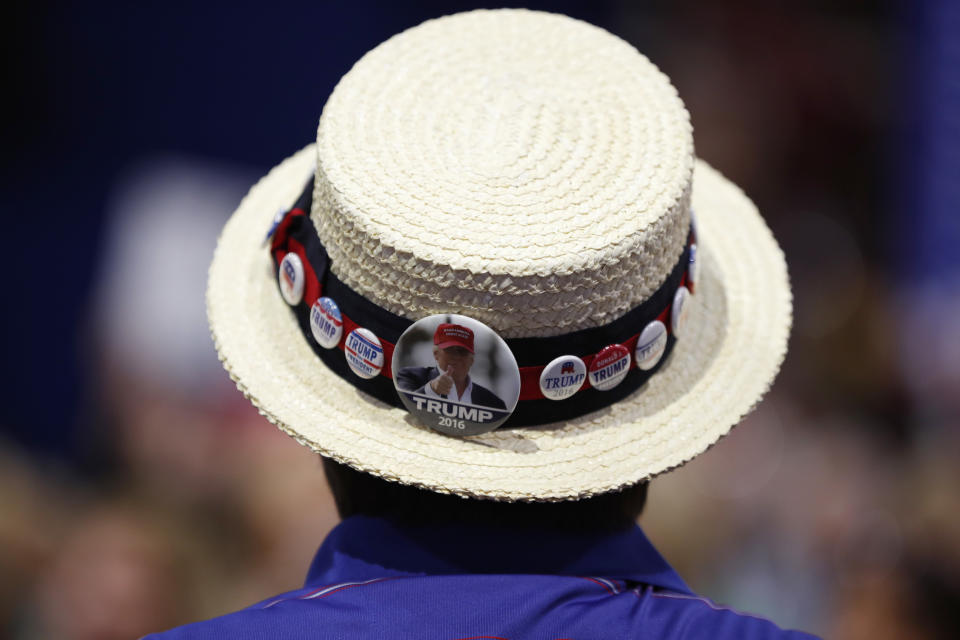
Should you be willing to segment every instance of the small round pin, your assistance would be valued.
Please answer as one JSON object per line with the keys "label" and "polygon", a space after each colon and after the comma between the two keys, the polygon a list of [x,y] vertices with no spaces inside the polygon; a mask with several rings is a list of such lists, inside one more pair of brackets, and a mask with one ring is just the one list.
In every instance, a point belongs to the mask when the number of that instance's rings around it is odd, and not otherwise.
{"label": "small round pin", "polygon": [[365,328],[356,328],[348,334],[345,343],[345,357],[349,367],[358,376],[365,379],[371,379],[378,375],[382,369],[384,362],[383,347],[378,337],[371,331]]}
{"label": "small round pin", "polygon": [[667,328],[661,320],[654,320],[646,325],[638,339],[634,356],[638,368],[642,370],[649,370],[656,366],[663,355],[667,342]]}
{"label": "small round pin", "polygon": [[626,376],[630,368],[631,358],[630,352],[625,346],[618,344],[613,344],[605,347],[595,355],[588,369],[588,375],[591,386],[597,390],[604,391],[616,387]]}
{"label": "small round pin", "polygon": [[311,332],[318,344],[327,349],[337,348],[343,333],[343,326],[342,315],[336,302],[327,296],[317,298],[311,309],[310,318]]}
{"label": "small round pin", "polygon": [[303,297],[305,281],[304,269],[303,264],[299,256],[295,253],[290,252],[285,255],[280,264],[278,271],[278,279],[281,292],[284,299],[289,305],[294,306],[300,303]]}
{"label": "small round pin", "polygon": [[673,335],[679,338],[683,333],[689,310],[690,291],[685,287],[681,286],[677,290],[674,296],[671,312],[671,327]]}
{"label": "small round pin", "polygon": [[539,379],[540,390],[544,397],[553,400],[562,400],[573,396],[583,385],[586,379],[587,367],[580,357],[569,355],[564,355],[556,358],[544,367]]}

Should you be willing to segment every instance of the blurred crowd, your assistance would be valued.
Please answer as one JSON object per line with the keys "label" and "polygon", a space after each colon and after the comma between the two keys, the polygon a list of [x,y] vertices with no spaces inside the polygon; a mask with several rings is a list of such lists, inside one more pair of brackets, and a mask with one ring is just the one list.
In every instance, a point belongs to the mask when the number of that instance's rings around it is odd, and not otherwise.
{"label": "blurred crowd", "polygon": [[[945,237],[960,240],[956,225],[959,128],[955,122],[928,141],[911,123],[960,107],[958,92],[937,93],[938,81],[955,88],[960,55],[936,19],[960,27],[960,12],[934,1],[901,16],[887,5],[842,2],[838,8],[773,9],[746,2],[712,3],[687,1],[671,8],[610,2],[602,16],[586,16],[633,42],[670,76],[691,113],[698,154],[739,184],[756,201],[787,254],[795,296],[795,323],[789,353],[779,380],[757,410],[705,455],[654,481],[641,525],[693,589],[719,602],[769,617],[780,625],[843,640],[956,638],[960,632],[960,333],[952,319],[960,309],[960,264],[924,261]],[[73,411],[80,432],[69,459],[34,451],[23,438],[0,435],[0,638],[77,640],[126,639],[234,610],[301,584],[314,550],[337,520],[318,458],[259,417],[221,369],[208,336],[203,303],[206,269],[220,227],[263,168],[175,150],[147,153],[112,177],[104,203],[97,259],[82,321],[71,327],[80,350],[82,397]],[[931,50],[911,46],[930,35]],[[954,212],[946,222],[935,213],[945,207]],[[941,185],[924,176],[953,175]],[[430,15],[450,12],[430,5]]]}

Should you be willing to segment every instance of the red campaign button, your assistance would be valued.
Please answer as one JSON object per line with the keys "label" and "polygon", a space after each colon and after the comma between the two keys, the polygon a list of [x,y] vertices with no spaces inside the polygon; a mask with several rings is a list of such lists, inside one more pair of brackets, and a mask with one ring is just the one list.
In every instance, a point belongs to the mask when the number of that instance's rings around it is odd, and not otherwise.
{"label": "red campaign button", "polygon": [[630,368],[631,360],[630,349],[617,343],[603,348],[591,361],[588,371],[589,381],[592,387],[598,390],[603,391],[611,389],[618,385],[626,376]]}

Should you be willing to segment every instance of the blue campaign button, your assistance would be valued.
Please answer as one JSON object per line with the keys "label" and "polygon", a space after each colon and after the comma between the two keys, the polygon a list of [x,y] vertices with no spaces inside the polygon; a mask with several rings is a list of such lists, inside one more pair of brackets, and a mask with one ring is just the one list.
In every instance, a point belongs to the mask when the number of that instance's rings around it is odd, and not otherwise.
{"label": "blue campaign button", "polygon": [[587,376],[587,368],[581,357],[566,355],[554,359],[544,367],[539,379],[540,390],[544,397],[553,400],[561,400],[571,397],[583,386]]}
{"label": "blue campaign button", "polygon": [[342,315],[336,302],[330,298],[324,296],[316,300],[311,309],[310,319],[311,331],[315,339],[323,348],[330,349],[337,347],[342,336],[343,330]]}
{"label": "blue campaign button", "polygon": [[270,241],[274,235],[279,225],[285,217],[286,213],[282,208],[275,215],[262,242],[262,246],[265,247]]}
{"label": "blue campaign button", "polygon": [[384,362],[384,354],[382,345],[378,337],[371,330],[364,328],[357,328],[349,333],[345,342],[345,357],[349,367],[358,376],[365,379],[371,379],[378,375],[382,369]]}

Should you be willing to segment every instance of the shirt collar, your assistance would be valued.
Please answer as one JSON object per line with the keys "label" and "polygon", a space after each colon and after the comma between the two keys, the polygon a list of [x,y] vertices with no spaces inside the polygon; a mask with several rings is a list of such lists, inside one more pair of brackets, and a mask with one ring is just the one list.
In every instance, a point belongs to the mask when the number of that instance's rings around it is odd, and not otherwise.
{"label": "shirt collar", "polygon": [[578,534],[447,525],[436,527],[404,527],[383,519],[356,515],[345,520],[331,531],[311,564],[306,583],[307,587],[398,576],[482,573],[487,574],[542,574],[603,577],[650,585],[688,594],[692,593],[689,588],[652,545],[638,526],[614,533],[600,534]]}

